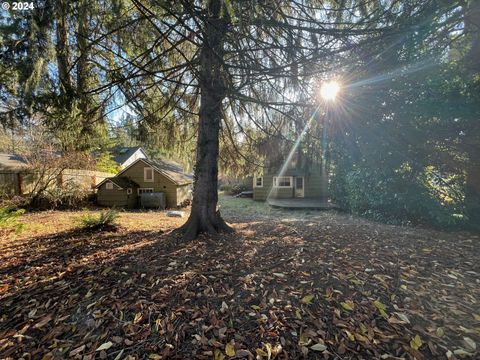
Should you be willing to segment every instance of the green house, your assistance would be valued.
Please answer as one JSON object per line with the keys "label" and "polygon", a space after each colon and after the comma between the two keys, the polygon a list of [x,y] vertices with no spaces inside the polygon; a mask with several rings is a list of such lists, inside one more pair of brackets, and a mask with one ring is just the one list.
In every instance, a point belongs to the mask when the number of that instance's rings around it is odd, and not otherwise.
{"label": "green house", "polygon": [[288,170],[281,174],[277,173],[268,173],[255,176],[253,180],[253,200],[265,201],[268,198],[280,199],[295,198],[303,198],[328,199],[328,179],[320,172],[314,171],[308,172],[304,172],[296,170]]}
{"label": "green house", "polygon": [[281,154],[272,155],[266,159],[266,165],[261,173],[257,174],[253,179],[253,200],[263,201],[271,199],[317,199],[323,201],[327,201],[328,197],[328,179],[326,171],[322,169],[321,163],[315,162],[311,160],[299,152],[296,152],[287,162]]}
{"label": "green house", "polygon": [[96,186],[97,192],[97,201],[99,205],[113,207],[111,206],[133,208],[138,207],[140,194],[145,193],[156,193],[161,192],[165,194],[167,208],[174,208],[183,204],[187,200],[191,199],[191,193],[193,180],[193,176],[185,173],[179,164],[166,160],[155,160],[140,158],[135,161],[121,171],[114,177],[106,179]]}

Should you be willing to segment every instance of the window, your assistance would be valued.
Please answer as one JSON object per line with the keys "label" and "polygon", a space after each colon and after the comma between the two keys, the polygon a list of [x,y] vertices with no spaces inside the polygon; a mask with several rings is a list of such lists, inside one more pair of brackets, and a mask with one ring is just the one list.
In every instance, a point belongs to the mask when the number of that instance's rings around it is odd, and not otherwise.
{"label": "window", "polygon": [[106,189],[109,190],[113,190],[114,186],[113,188],[113,183],[111,182],[107,182],[106,185]]}
{"label": "window", "polygon": [[254,186],[255,188],[259,188],[263,187],[263,177],[255,177],[254,180]]}
{"label": "window", "polygon": [[138,190],[137,190],[139,195],[143,193],[153,193],[153,188],[138,188]]}
{"label": "window", "polygon": [[128,194],[132,194],[132,189],[130,188],[127,189],[127,194],[130,195]]}
{"label": "window", "polygon": [[147,182],[153,182],[154,180],[153,168],[149,167],[145,167],[144,170],[144,181]]}
{"label": "window", "polygon": [[277,188],[291,188],[292,186],[292,177],[274,177],[273,180],[273,186]]}

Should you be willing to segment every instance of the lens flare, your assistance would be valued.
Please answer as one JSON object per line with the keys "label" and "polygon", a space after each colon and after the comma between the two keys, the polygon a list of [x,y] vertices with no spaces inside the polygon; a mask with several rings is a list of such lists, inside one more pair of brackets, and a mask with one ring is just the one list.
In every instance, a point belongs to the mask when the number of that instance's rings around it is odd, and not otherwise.
{"label": "lens flare", "polygon": [[334,81],[329,81],[331,82],[324,83],[321,88],[320,90],[320,94],[323,99],[329,101],[334,101],[340,89],[340,86],[338,82]]}

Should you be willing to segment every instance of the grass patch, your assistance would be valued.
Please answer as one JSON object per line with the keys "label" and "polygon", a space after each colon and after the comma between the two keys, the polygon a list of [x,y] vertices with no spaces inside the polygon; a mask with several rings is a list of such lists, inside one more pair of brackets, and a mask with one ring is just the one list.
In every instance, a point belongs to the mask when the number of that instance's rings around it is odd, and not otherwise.
{"label": "grass patch", "polygon": [[289,219],[302,220],[311,219],[312,217],[325,216],[326,212],[321,210],[307,209],[294,209],[276,208],[271,206],[265,201],[255,201],[250,198],[236,198],[219,191],[218,202],[222,216],[230,217],[265,218],[269,218],[281,220],[291,220]]}
{"label": "grass patch", "polygon": [[269,215],[275,212],[266,202],[256,201],[250,198],[235,198],[229,195],[219,192],[219,200],[218,202],[222,216],[254,216]]}

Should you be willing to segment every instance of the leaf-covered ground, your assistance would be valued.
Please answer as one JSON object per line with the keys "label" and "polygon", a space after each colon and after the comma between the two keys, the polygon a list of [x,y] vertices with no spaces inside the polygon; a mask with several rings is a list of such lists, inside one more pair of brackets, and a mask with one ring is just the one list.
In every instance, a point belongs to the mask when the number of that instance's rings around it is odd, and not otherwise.
{"label": "leaf-covered ground", "polygon": [[25,233],[0,240],[0,359],[147,359],[228,359],[232,358],[287,359],[411,359],[480,358],[480,301],[479,236],[466,233],[445,233],[421,229],[383,225],[331,212],[291,212],[269,209],[248,199],[224,200],[222,210],[226,219],[235,227],[237,233],[216,239],[204,237],[190,243],[183,243],[169,232],[186,220],[166,217],[164,213],[123,212],[120,221],[122,228],[115,232],[83,232],[75,229],[71,222],[76,212],[50,212],[25,215]]}

